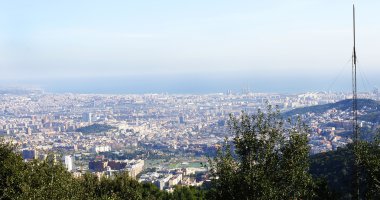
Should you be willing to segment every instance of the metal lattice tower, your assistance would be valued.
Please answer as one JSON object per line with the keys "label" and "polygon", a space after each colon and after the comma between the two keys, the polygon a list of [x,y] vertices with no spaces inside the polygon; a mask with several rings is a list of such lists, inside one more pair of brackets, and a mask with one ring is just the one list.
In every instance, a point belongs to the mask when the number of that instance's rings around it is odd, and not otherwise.
{"label": "metal lattice tower", "polygon": [[353,113],[353,131],[354,139],[355,143],[359,138],[358,127],[358,114],[357,95],[357,64],[356,45],[356,39],[355,20],[355,6],[353,3],[353,41],[354,41],[353,45],[352,64],[352,92],[353,98],[352,96],[353,102],[353,109],[352,107]]}
{"label": "metal lattice tower", "polygon": [[353,44],[352,65],[352,106],[353,128],[354,150],[354,183],[354,199],[360,199],[360,181],[359,166],[359,162],[357,153],[359,141],[359,136],[358,115],[357,90],[357,65],[356,44],[356,34],[355,5],[353,1]]}

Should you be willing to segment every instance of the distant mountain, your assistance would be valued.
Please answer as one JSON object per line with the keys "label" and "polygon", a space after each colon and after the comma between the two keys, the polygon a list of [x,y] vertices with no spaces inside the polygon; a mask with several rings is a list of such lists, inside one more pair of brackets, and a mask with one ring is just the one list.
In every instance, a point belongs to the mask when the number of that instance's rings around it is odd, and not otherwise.
{"label": "distant mountain", "polygon": [[[284,117],[289,117],[297,115],[300,115],[308,113],[322,114],[331,109],[336,109],[342,111],[348,111],[352,110],[352,99],[347,99],[335,103],[331,103],[322,105],[311,106],[309,107],[297,108],[284,113],[283,114]],[[365,115],[360,116],[359,119],[362,120],[372,122],[380,122],[380,103],[377,101],[369,99],[358,99],[358,110],[365,109],[368,113]]]}

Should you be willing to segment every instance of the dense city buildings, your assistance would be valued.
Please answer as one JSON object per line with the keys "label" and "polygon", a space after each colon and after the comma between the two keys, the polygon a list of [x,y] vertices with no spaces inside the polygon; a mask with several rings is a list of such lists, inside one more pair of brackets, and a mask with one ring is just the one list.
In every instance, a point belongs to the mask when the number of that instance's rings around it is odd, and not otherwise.
{"label": "dense city buildings", "polygon": [[[224,139],[234,137],[228,128],[229,114],[238,115],[243,111],[249,113],[255,113],[258,109],[265,110],[268,104],[277,106],[283,112],[297,108],[332,103],[342,100],[351,98],[350,93],[333,93],[327,92],[296,94],[257,93],[245,92],[239,95],[229,91],[224,94],[220,93],[203,95],[173,95],[163,94],[119,95],[71,94],[46,94],[42,92],[32,92],[24,94],[0,94],[0,134],[7,140],[17,144],[25,160],[40,159],[46,158],[47,154],[53,154],[60,157],[68,171],[79,174],[90,172],[102,176],[111,176],[118,171],[128,171],[130,176],[142,182],[150,182],[162,189],[170,190],[176,184],[197,185],[207,180],[207,157],[214,155],[217,148]],[[312,154],[333,150],[353,141],[349,138],[338,134],[352,129],[350,112],[337,112],[332,109],[321,115],[307,113],[301,116],[310,126],[309,142]],[[365,98],[378,99],[378,93],[364,93],[359,96]],[[339,121],[339,127],[325,125],[329,122]]]}

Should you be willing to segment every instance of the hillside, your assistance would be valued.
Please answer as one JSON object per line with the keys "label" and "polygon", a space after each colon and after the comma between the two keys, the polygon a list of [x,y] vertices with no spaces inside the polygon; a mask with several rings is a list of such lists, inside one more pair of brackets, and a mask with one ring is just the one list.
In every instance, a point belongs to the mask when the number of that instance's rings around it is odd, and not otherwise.
{"label": "hillside", "polygon": [[[311,106],[309,107],[297,108],[293,110],[284,113],[283,116],[285,117],[289,117],[297,115],[300,115],[308,113],[322,114],[331,109],[336,109],[340,111],[348,111],[352,109],[352,99],[347,99],[335,103],[331,103],[322,105]],[[358,99],[358,109],[360,110],[365,109],[368,113],[365,115],[359,116],[359,119],[362,120],[372,122],[380,122],[380,103],[377,101],[369,99]]]}
{"label": "hillside", "polygon": [[[352,167],[354,162],[353,159],[352,146],[341,148],[336,151],[332,151],[324,153],[315,154],[310,157],[310,173],[316,178],[321,178],[326,179],[329,188],[335,192],[339,194],[339,196],[344,196],[349,194],[352,187],[352,178],[353,171]],[[344,199],[348,197],[344,197]]]}
{"label": "hillside", "polygon": [[[338,198],[333,199],[352,199],[351,193],[354,186],[354,156],[354,146],[350,144],[337,150],[310,156],[310,172],[314,178],[320,178],[326,180],[328,187]],[[379,152],[380,150],[376,143],[361,143],[365,150],[361,152],[362,163],[360,164],[359,171],[360,175],[359,181],[361,197],[360,199],[380,199],[379,193],[378,184],[372,185],[374,180],[378,180],[379,176],[378,170],[379,168]]]}

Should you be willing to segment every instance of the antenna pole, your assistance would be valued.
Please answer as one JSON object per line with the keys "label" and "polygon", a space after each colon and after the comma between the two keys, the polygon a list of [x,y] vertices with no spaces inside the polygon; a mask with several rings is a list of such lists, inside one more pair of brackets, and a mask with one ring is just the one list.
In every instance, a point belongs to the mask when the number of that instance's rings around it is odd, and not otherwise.
{"label": "antenna pole", "polygon": [[357,94],[357,65],[356,44],[356,33],[355,12],[355,5],[353,1],[353,44],[352,65],[352,92],[353,98],[352,96],[353,124],[353,128],[354,150],[354,160],[355,158],[354,169],[354,199],[360,199],[360,195],[359,168],[359,164],[357,152],[358,148],[359,137],[358,122],[358,115]]}
{"label": "antenna pole", "polygon": [[357,65],[356,46],[356,36],[355,17],[355,5],[353,5],[353,42],[354,40],[353,46],[352,65],[352,82],[353,102],[353,120],[354,120],[353,124],[354,136],[354,140],[357,141],[358,139],[358,126],[357,114],[358,116],[357,107],[357,72]]}

